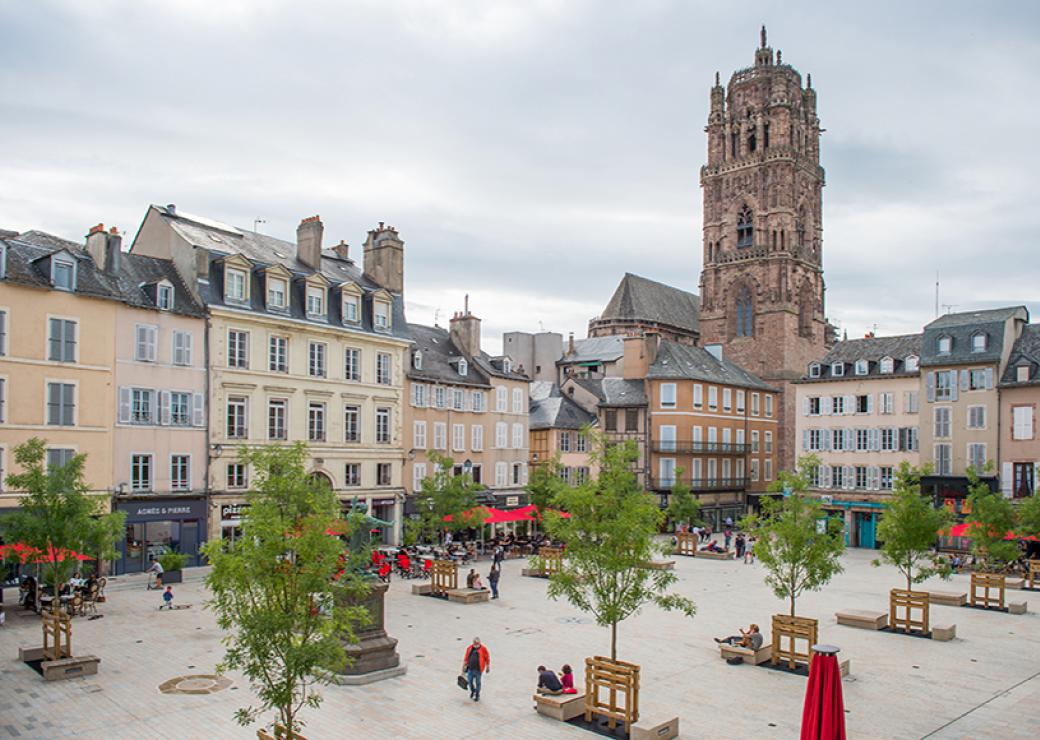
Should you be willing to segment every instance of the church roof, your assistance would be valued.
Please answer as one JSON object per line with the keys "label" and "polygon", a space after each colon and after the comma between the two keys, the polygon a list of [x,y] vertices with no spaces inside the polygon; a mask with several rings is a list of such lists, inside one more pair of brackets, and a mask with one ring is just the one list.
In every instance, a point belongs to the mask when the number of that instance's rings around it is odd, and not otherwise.
{"label": "church roof", "polygon": [[600,321],[609,320],[644,321],[666,325],[690,332],[697,332],[699,325],[699,299],[697,295],[672,286],[630,273],[626,273],[604,310],[599,317]]}

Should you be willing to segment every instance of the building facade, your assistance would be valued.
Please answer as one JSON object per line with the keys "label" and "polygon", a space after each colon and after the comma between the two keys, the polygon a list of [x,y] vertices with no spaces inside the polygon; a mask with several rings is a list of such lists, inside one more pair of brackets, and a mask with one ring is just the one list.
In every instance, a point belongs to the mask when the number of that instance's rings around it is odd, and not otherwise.
{"label": "building facade", "polygon": [[798,412],[795,437],[799,442],[799,455],[816,455],[820,460],[809,492],[823,499],[826,510],[844,516],[847,545],[869,548],[877,546],[876,526],[901,463],[920,464],[919,445],[920,374],[921,334],[887,337],[873,337],[839,342],[820,360],[809,364],[806,375],[795,384]]}
{"label": "building facade", "polygon": [[596,427],[598,417],[577,404],[555,384],[543,381],[531,383],[529,424],[530,430],[530,468],[534,468],[558,460],[560,477],[571,485],[580,485],[598,472],[588,431]]}
{"label": "building facade", "polygon": [[998,453],[1001,487],[1004,495],[1014,499],[1022,499],[1036,494],[1040,471],[1040,434],[1038,430],[1038,406],[1040,402],[1040,325],[1028,325],[1023,327],[1019,337],[1013,346],[999,384],[1000,408],[1000,434]]}

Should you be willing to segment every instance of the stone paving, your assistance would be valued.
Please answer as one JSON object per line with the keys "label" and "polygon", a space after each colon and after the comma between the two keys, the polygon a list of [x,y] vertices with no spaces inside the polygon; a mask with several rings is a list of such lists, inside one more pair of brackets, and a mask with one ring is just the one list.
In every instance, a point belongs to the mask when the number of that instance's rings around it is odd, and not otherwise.
{"label": "stone paving", "polygon": [[[565,603],[546,600],[544,580],[520,577],[521,560],[505,563],[499,601],[464,606],[411,595],[408,581],[394,581],[388,595],[388,626],[409,669],[404,677],[367,686],[322,688],[325,701],[318,711],[305,711],[309,739],[340,738],[595,737],[535,714],[531,699],[538,663],[556,668],[568,661],[580,675],[583,658],[609,650],[609,633]],[[162,693],[159,686],[182,677],[211,676],[222,652],[213,614],[204,609],[200,569],[175,589],[178,603],[193,603],[193,609],[158,612],[159,592],[146,592],[140,577],[123,577],[111,585],[103,619],[74,621],[73,642],[75,654],[94,654],[102,658],[99,675],[50,684],[16,659],[18,647],[39,644],[39,621],[10,609],[0,641],[0,738],[256,738],[255,729],[236,726],[231,713],[250,700],[250,689],[241,676],[229,675],[231,685],[222,689],[206,678],[186,683],[207,691]],[[871,552],[851,551],[844,558],[846,570],[823,593],[806,595],[799,603],[799,614],[820,618],[820,640],[840,646],[853,671],[843,686],[850,738],[1036,738],[1040,730],[1040,593],[1010,591],[1011,598],[1029,601],[1029,614],[1018,616],[952,607],[933,606],[933,618],[957,624],[957,639],[944,643],[836,626],[834,611],[844,608],[885,608],[887,588],[901,585],[894,569],[870,567]],[[642,665],[642,707],[645,720],[680,715],[682,737],[797,737],[806,679],[748,665],[731,666],[720,660],[712,636],[725,636],[751,621],[767,626],[770,615],[785,609],[762,582],[763,568],[740,563],[677,558],[678,591],[695,599],[699,612],[693,620],[649,608],[619,627],[619,657]],[[477,634],[490,648],[492,663],[480,704],[454,685],[465,646]],[[928,585],[944,590],[967,590],[967,575]]]}

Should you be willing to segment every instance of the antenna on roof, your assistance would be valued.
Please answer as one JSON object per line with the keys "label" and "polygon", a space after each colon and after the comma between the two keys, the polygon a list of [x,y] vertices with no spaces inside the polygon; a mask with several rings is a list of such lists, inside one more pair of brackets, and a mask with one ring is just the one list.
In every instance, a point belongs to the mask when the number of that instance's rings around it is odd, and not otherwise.
{"label": "antenna on roof", "polygon": [[937,270],[936,274],[935,293],[935,317],[938,318],[939,316],[940,299],[939,296],[940,284],[939,277],[939,273]]}
{"label": "antenna on roof", "polygon": [[259,218],[255,218],[253,221],[253,229],[254,233],[258,233],[258,224],[266,224],[267,220]]}
{"label": "antenna on roof", "polygon": [[439,315],[441,310],[439,307],[435,309],[434,324],[436,326],[438,325]]}
{"label": "antenna on roof", "polygon": [[946,314],[952,313],[952,309],[959,306],[959,304],[942,304],[942,305],[945,310]]}

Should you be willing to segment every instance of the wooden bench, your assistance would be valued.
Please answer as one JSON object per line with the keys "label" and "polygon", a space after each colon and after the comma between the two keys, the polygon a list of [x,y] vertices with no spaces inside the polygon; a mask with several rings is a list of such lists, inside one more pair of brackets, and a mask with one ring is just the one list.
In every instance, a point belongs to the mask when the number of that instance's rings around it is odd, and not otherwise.
{"label": "wooden bench", "polygon": [[568,721],[584,713],[584,692],[573,694],[565,694],[549,695],[537,693],[534,695],[535,707],[539,714],[564,722]]}
{"label": "wooden bench", "polygon": [[929,591],[929,603],[934,604],[954,606],[958,607],[963,606],[967,603],[967,592],[937,591]]}
{"label": "wooden bench", "polygon": [[642,563],[642,566],[648,569],[661,570],[673,570],[675,567],[675,560],[653,560]]}
{"label": "wooden bench", "polygon": [[483,589],[473,589],[463,588],[461,589],[452,589],[447,591],[448,600],[453,602],[467,604],[484,602],[490,599],[491,591]]}
{"label": "wooden bench", "polygon": [[720,649],[720,658],[727,659],[740,656],[746,664],[757,665],[767,662],[771,659],[771,643],[767,643],[763,642],[763,646],[756,651],[743,647],[722,643],[719,645]]}
{"label": "wooden bench", "polygon": [[731,560],[735,558],[735,552],[730,550],[722,552],[715,552],[703,550],[698,550],[695,557],[702,557],[715,560]]}
{"label": "wooden bench", "polygon": [[42,661],[41,666],[44,679],[50,681],[97,674],[100,658],[92,655],[72,657],[51,661]]}
{"label": "wooden bench", "polygon": [[885,612],[879,612],[867,610],[850,609],[836,613],[837,623],[841,625],[870,630],[880,630],[888,627],[889,615]]}
{"label": "wooden bench", "polygon": [[676,716],[665,721],[652,724],[644,720],[642,720],[632,725],[628,740],[669,740],[679,737],[679,718]]}
{"label": "wooden bench", "polygon": [[1005,588],[1007,589],[1022,590],[1025,585],[1025,579],[1018,577],[1005,577]]}
{"label": "wooden bench", "polygon": [[948,641],[953,640],[956,636],[956,625],[937,625],[933,624],[930,626],[931,632],[931,639],[938,641]]}
{"label": "wooden bench", "polygon": [[530,568],[522,568],[522,576],[526,577],[547,578],[550,576],[544,569]]}
{"label": "wooden bench", "polygon": [[1019,615],[1027,613],[1027,602],[1008,602],[1008,612],[1011,614]]}

